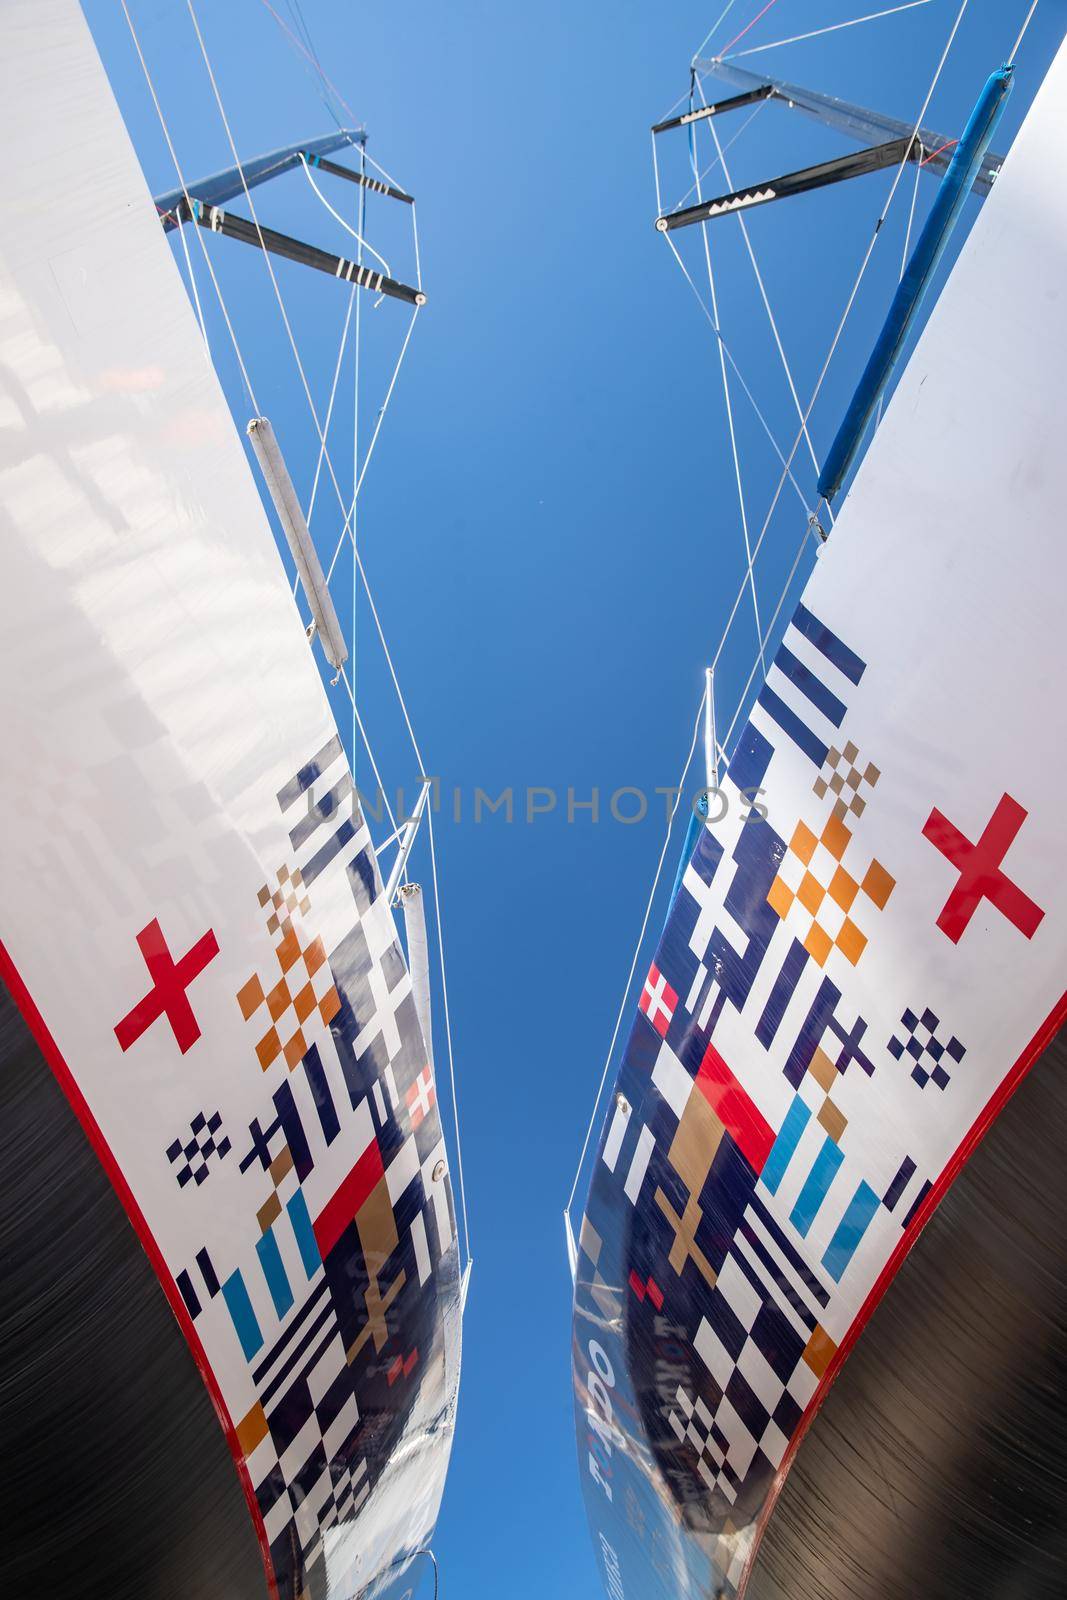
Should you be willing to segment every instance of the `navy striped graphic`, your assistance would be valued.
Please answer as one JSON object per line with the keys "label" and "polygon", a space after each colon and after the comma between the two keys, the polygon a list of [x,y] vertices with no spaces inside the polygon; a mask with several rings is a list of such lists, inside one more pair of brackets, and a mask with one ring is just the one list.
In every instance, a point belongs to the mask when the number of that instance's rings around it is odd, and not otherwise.
{"label": "navy striped graphic", "polygon": [[278,804],[283,812],[288,809],[343,752],[340,740],[336,735],[277,793]]}
{"label": "navy striped graphic", "polygon": [[829,1303],[829,1294],[791,1243],[768,1208],[763,1204],[757,1194],[753,1194],[749,1203],[797,1275],[821,1306],[826,1307]]}
{"label": "navy striped graphic", "polygon": [[294,850],[298,850],[321,824],[327,822],[337,811],[353,790],[353,781],[347,770],[337,784],[331,789],[316,803],[309,806],[308,813],[290,832],[290,839]]}
{"label": "navy striped graphic", "polygon": [[859,684],[865,670],[865,663],[835,634],[802,604],[799,604],[791,624],[806,638],[845,676],[855,685]]}
{"label": "navy striped graphic", "polygon": [[883,1203],[889,1211],[893,1211],[916,1170],[916,1165],[907,1155],[883,1198]]}
{"label": "navy striped graphic", "polygon": [[847,709],[844,703],[826,687],[816,675],[808,668],[783,643],[774,659],[774,664],[835,727],[840,727]]}
{"label": "navy striped graphic", "polygon": [[765,684],[758,695],[758,702],[778,725],[820,769],[825,762],[828,754],[828,745],[819,739],[781,699],[774,691]]}

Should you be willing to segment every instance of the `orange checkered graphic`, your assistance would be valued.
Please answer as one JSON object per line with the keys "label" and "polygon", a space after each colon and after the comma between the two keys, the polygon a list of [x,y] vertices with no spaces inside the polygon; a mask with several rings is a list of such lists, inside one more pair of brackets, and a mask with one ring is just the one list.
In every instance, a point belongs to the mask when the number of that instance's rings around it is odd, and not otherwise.
{"label": "orange checkered graphic", "polygon": [[858,895],[864,895],[878,910],[884,909],[896,882],[879,862],[872,861],[862,881],[857,881],[842,863],[852,839],[852,834],[836,807],[818,836],[803,822],[797,823],[780,870],[768,893],[767,901],[783,921],[792,916],[795,922],[808,922],[802,943],[821,967],[835,948],[855,967],[868,942],[852,915]]}
{"label": "orange checkered graphic", "polygon": [[298,868],[291,872],[284,864],[279,870],[274,891],[266,884],[259,892],[259,905],[268,910],[267,927],[271,935],[280,935],[274,948],[281,974],[268,990],[259,975],[254,973],[236,995],[243,1017],[249,1022],[266,1005],[270,1025],[255,1046],[262,1070],[266,1071],[281,1053],[291,1072],[306,1053],[309,1045],[304,1029],[317,1015],[327,1027],[340,1009],[340,999],[332,980],[321,938],[315,937],[305,946],[292,915],[307,916],[311,909]]}

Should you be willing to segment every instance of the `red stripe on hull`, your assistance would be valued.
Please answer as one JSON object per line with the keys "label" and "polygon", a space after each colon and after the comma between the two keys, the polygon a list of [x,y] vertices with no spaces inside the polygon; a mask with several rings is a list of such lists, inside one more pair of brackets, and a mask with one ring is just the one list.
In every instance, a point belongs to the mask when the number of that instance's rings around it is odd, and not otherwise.
{"label": "red stripe on hull", "polygon": [[132,1191],[70,1069],[5,946],[0,941],[0,976],[73,1110],[91,1146],[109,1178],[154,1269],[209,1394],[235,1464],[261,1550],[269,1597],[280,1600],[262,1515],[228,1409],[182,1296]]}
{"label": "red stripe on hull", "polygon": [[743,1600],[758,1554],[761,1540],[796,1453],[841,1368],[934,1211],[999,1114],[1067,1018],[1067,996],[1065,992],[979,1115],[921,1204],[834,1355],[784,1455],[758,1523],[752,1548],[738,1588],[738,1600]]}
{"label": "red stripe on hull", "polygon": [[371,1192],[384,1176],[384,1167],[377,1139],[373,1139],[314,1222],[313,1227],[321,1256],[325,1258],[346,1228],[354,1219]]}
{"label": "red stripe on hull", "polygon": [[738,1146],[757,1175],[762,1171],[775,1138],[775,1133],[714,1047],[709,1044],[695,1082],[734,1142]]}

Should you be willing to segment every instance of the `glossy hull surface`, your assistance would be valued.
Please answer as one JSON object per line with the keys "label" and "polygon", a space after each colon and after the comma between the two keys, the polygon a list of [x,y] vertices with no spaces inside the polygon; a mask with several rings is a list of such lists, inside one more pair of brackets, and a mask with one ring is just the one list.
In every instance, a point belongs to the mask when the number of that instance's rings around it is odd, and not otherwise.
{"label": "glossy hull surface", "polygon": [[[1067,159],[1067,55],[1059,55],[909,365],[777,654],[685,873],[644,988],[596,1159],[579,1251],[573,1352],[580,1473],[605,1585],[614,1600],[704,1600],[707,1596],[956,1594],[925,1583],[917,1557],[938,1521],[922,1511],[945,1449],[943,1420],[919,1414],[891,1477],[908,1510],[885,1509],[886,1577],[868,1582],[847,1563],[862,1560],[862,1488],[878,1481],[874,1424],[842,1399],[801,1443],[857,1339],[885,1355],[885,1386],[905,1381],[904,1350],[880,1336],[909,1295],[962,1294],[949,1246],[900,1271],[917,1235],[1064,1019],[1067,960],[1067,852],[1059,813],[1067,763],[1062,738],[1065,426],[1067,212],[1060,182]],[[994,1336],[1002,1311],[992,1281],[988,1301],[961,1301],[976,1362],[986,1359],[989,1400],[1011,1391],[1010,1350]],[[1045,1225],[1046,1194],[1026,1166],[1024,1139],[1004,1140],[1018,1238]],[[850,1512],[857,1516],[851,1553],[812,1585],[800,1552],[832,1551]],[[1006,1477],[1017,1449],[1037,1473],[1047,1447],[1032,1413],[999,1458]],[[956,1459],[982,1456],[975,1396],[959,1409]],[[1042,1257],[1056,1275],[1048,1303],[1062,1307],[1061,1252]],[[913,1364],[928,1361],[920,1321],[911,1319]],[[822,1439],[824,1465],[788,1484]]]}
{"label": "glossy hull surface", "polygon": [[458,1256],[443,1134],[411,984],[343,751],[243,452],[80,10],[73,0],[7,0],[0,100],[0,184],[5,222],[0,252],[0,507],[5,569],[0,706],[6,777],[0,800],[5,885],[0,912],[5,1008],[4,1099],[19,1137],[1,1178],[11,1280],[0,1310],[5,1440],[17,1439],[26,1510],[0,1552],[5,1592],[66,1595],[343,1597],[412,1587],[402,1568],[435,1523],[452,1435],[460,1346]]}

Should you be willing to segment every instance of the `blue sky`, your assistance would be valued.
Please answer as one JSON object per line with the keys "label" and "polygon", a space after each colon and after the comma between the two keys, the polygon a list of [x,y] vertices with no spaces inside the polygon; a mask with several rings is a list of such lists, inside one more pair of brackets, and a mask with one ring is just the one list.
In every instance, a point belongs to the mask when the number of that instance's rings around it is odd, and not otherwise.
{"label": "blue sky", "polygon": [[[496,0],[380,7],[302,0],[325,69],[370,131],[370,151],[416,196],[428,307],[419,320],[361,500],[360,542],[428,766],[464,795],[461,821],[440,815],[442,890],[474,1259],[458,1431],[437,1539],[445,1596],[593,1597],[599,1589],[579,1494],[569,1379],[570,1285],[560,1221],[663,834],[663,803],[652,791],[677,782],[703,680],[743,571],[741,530],[716,347],[702,311],[656,232],[648,128],[687,87],[687,62],[724,4],[548,3],[532,8]],[[799,392],[808,399],[892,176],[885,174],[750,215],[750,233]],[[911,120],[918,112],[959,3],[934,0],[898,16],[746,58],[741,63]],[[330,129],[314,83],[259,0],[199,0],[198,10],[242,157]],[[251,250],[210,241],[257,391],[304,493],[314,471],[316,444],[268,278]],[[177,0],[129,0],[187,178],[230,164],[229,152],[184,5]],[[723,333],[776,438],[789,449],[797,417],[733,218],[710,229]],[[912,189],[906,176],[811,422],[817,455],[825,453],[896,283]],[[959,132],[988,72],[1004,59],[1029,3],[971,4],[925,120],[951,137]],[[152,188],[176,182],[117,0],[85,0],[85,8]],[[849,148],[841,138],[768,106],[727,154],[735,183],[766,178]],[[345,303],[330,280],[283,266],[278,272],[316,398],[328,392]],[[411,783],[417,772],[377,652],[360,643],[360,702],[389,784]],[[735,422],[750,524],[761,528],[779,470],[760,424],[734,382]],[[1062,7],[1045,0],[1032,23],[998,145],[1009,143],[1065,28]],[[892,0],[778,0],[738,49],[839,22]],[[342,250],[344,237],[295,174],[260,202],[265,221]],[[364,309],[365,422],[377,406],[407,322],[402,306]],[[786,492],[756,569],[768,618],[805,526],[799,498]],[[718,682],[720,727],[729,718],[755,655],[751,609],[743,609]],[[208,310],[209,335],[237,419],[249,411],[217,311]],[[645,822],[622,827],[608,816],[608,797],[625,784],[654,798]],[[405,277],[408,245],[381,204],[367,230]],[[474,788],[516,791],[517,819],[470,817]],[[687,189],[685,135],[662,142],[665,199]],[[558,807],[529,826],[520,817],[528,785],[555,790]],[[760,11],[760,0],[738,0],[711,43],[722,46]],[[580,801],[600,789],[602,819],[566,821],[568,786]],[[706,299],[698,229],[678,244]],[[796,476],[812,501],[814,470],[801,452]],[[338,407],[339,432],[352,429],[348,391]],[[936,189],[922,179],[918,217]]]}

